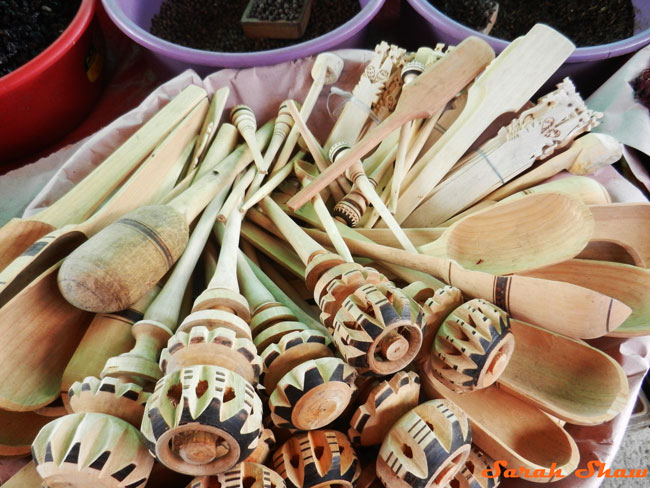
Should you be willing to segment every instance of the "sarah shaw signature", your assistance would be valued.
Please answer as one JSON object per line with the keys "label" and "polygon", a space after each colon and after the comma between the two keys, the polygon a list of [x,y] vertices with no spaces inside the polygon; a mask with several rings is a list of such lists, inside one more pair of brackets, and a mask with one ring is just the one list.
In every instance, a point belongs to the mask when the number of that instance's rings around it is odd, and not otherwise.
{"label": "sarah shaw signature", "polygon": [[[494,469],[485,469],[481,471],[484,477],[493,479],[501,476],[504,478],[548,478],[554,480],[565,478],[562,470],[557,468],[557,464],[553,463],[549,469],[541,469],[531,470],[525,467],[511,468],[507,468],[509,462],[502,460],[495,462]],[[572,472],[576,477],[581,478],[601,477],[608,478],[646,478],[648,475],[648,468],[638,469],[618,469],[614,470],[606,467],[606,464],[600,461],[590,461],[585,469],[579,469]]]}

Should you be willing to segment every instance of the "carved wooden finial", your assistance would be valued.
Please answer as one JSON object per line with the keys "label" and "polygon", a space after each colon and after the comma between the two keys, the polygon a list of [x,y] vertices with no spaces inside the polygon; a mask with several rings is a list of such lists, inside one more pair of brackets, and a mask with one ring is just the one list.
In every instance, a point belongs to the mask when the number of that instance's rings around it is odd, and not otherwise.
{"label": "carved wooden finial", "polygon": [[222,473],[210,476],[205,476],[193,479],[186,488],[285,488],[284,482],[280,476],[273,470],[261,464],[250,462],[242,462],[231,469]]}
{"label": "carved wooden finial", "polygon": [[127,422],[112,416],[96,413],[75,413],[55,420],[46,425],[38,434],[32,446],[32,452],[37,471],[44,481],[44,486],[82,488],[99,486],[109,488],[144,488],[153,465],[153,459],[148,452],[140,432]]}
{"label": "carved wooden finial", "polygon": [[417,281],[410,284],[402,290],[407,295],[420,305],[423,311],[426,327],[424,331],[422,346],[416,358],[416,362],[428,361],[431,358],[434,339],[440,326],[450,313],[463,303],[462,293],[458,288],[447,285],[441,288],[435,289],[420,281]]}
{"label": "carved wooden finial", "polygon": [[254,345],[250,339],[238,337],[233,330],[220,327],[212,330],[202,326],[193,327],[188,333],[179,331],[169,341],[167,347],[161,352],[160,367],[164,374],[171,374],[184,368],[196,365],[206,365],[221,366],[242,376],[245,380],[254,385],[257,383],[262,367],[261,360]]}
{"label": "carved wooden finial", "polygon": [[257,446],[262,430],[262,403],[251,384],[240,376],[222,367],[201,365],[186,368],[164,377],[158,382],[154,392],[147,403],[141,429],[151,450],[159,461],[174,471],[197,476],[226,471],[249,456]]}
{"label": "carved wooden finial", "polygon": [[251,108],[242,104],[232,108],[230,116],[232,124],[236,126],[239,131],[246,142],[253,156],[254,161],[257,168],[260,173],[266,174],[264,159],[256,139],[257,122],[254,114]]}
{"label": "carved wooden finial", "polygon": [[409,488],[423,488],[446,486],[463,466],[469,454],[471,443],[471,435],[469,422],[462,410],[450,402],[442,400],[431,400],[416,407],[400,418],[390,430],[383,442],[377,460],[377,474],[386,487]]}
{"label": "carved wooden finial", "polygon": [[483,300],[474,299],[457,308],[441,325],[436,335],[431,364],[433,372],[445,386],[457,392],[468,391],[489,386],[496,381],[507,365],[515,347],[514,337],[510,330],[509,318],[507,314],[495,306]]}
{"label": "carved wooden finial", "polygon": [[354,413],[351,420],[348,435],[353,443],[367,446],[381,444],[387,433],[398,419],[417,405],[420,388],[420,381],[416,372],[397,372],[390,380],[384,380],[371,390],[364,403],[360,405]]}
{"label": "carved wooden finial", "polygon": [[500,483],[500,477],[492,478],[485,477],[483,473],[487,470],[487,473],[495,473],[493,460],[475,446],[473,445],[469,455],[464,465],[455,477],[457,484],[457,488],[496,488]]}
{"label": "carved wooden finial", "polygon": [[328,486],[337,486],[343,488],[353,488],[354,484],[360,475],[361,467],[355,452],[346,436],[340,432],[328,430],[318,430],[296,435],[291,438],[277,450],[273,457],[273,466],[275,470],[284,480],[287,488],[306,488]]}
{"label": "carved wooden finial", "polygon": [[309,360],[295,367],[280,379],[270,398],[271,419],[276,426],[284,428],[296,428],[302,430],[311,430],[320,428],[327,425],[340,416],[349,404],[352,394],[356,390],[355,381],[357,374],[356,370],[338,358],[321,358],[314,360]]}
{"label": "carved wooden finial", "polygon": [[363,372],[370,372],[380,375],[386,375],[401,370],[413,360],[419,351],[422,343],[423,315],[420,307],[391,283],[387,282],[377,285],[364,285],[343,301],[342,306],[335,315],[333,325],[333,339],[340,353],[348,363],[358,368]]}
{"label": "carved wooden finial", "polygon": [[68,391],[70,407],[74,413],[88,413],[92,412],[110,415],[124,420],[138,428],[141,422],[144,411],[144,406],[150,394],[145,392],[141,386],[131,383],[125,383],[116,378],[106,377],[101,380],[94,377],[87,377],[81,382],[75,382]]}

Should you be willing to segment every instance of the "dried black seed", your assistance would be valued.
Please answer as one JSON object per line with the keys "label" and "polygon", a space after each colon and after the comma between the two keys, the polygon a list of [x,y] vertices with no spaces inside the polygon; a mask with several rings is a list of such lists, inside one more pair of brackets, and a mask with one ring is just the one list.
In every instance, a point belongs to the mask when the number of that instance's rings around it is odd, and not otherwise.
{"label": "dried black seed", "polygon": [[18,68],[32,59],[54,42],[70,23],[80,6],[81,0],[0,0],[0,77],[5,75]]}
{"label": "dried black seed", "polygon": [[[262,51],[291,45],[323,35],[346,22],[360,11],[360,4],[355,0],[314,0],[308,26],[303,37],[296,40],[272,39],[254,39],[244,36],[240,21],[249,0],[166,0],[162,3],[160,11],[152,20],[151,34],[174,43],[197,49],[224,52]],[[289,15],[299,15],[303,0],[258,0],[254,8],[262,7],[268,16],[267,20],[287,20]]]}

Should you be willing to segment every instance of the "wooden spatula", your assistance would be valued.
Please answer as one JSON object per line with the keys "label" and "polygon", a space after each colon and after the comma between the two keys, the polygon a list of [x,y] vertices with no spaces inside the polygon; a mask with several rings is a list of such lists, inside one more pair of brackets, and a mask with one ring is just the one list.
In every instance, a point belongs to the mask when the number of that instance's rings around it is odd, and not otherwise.
{"label": "wooden spatula", "polygon": [[464,41],[452,52],[426,70],[413,82],[404,89],[393,112],[379,125],[372,130],[341,159],[327,168],[319,177],[288,201],[288,207],[294,211],[303,205],[338,176],[342,174],[392,132],[407,122],[415,119],[428,117],[440,110],[478,74],[495,57],[492,48],[484,41],[475,37],[470,37]]}

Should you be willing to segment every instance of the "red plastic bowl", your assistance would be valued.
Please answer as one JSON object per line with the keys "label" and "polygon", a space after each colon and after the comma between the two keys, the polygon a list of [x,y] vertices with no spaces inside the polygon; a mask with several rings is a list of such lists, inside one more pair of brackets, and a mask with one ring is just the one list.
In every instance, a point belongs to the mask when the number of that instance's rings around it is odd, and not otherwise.
{"label": "red plastic bowl", "polygon": [[82,0],[79,10],[68,27],[50,46],[34,58],[16,70],[0,78],[0,163],[26,156],[52,143],[70,131],[89,113],[101,90],[104,58],[104,48],[100,28],[94,20],[96,8],[95,0]]}

